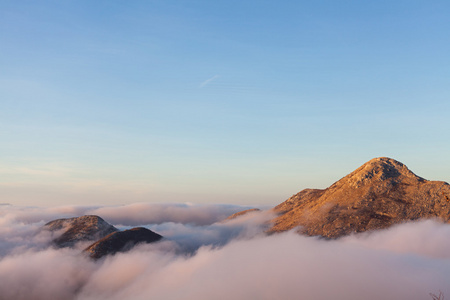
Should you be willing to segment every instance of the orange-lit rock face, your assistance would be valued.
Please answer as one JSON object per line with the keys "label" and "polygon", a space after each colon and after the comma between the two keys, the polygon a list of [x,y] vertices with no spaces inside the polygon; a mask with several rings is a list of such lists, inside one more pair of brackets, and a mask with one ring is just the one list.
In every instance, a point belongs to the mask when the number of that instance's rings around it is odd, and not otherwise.
{"label": "orange-lit rock face", "polygon": [[382,157],[373,159],[324,190],[312,189],[305,189],[274,208],[275,212],[280,215],[273,220],[273,226],[268,232],[276,232],[289,230],[299,226],[299,232],[309,235],[317,235],[329,238],[335,238],[353,233],[385,228],[397,223],[413,220],[431,218],[437,218],[449,223],[450,217],[450,187],[448,183],[437,181],[428,181],[416,175],[400,162],[389,158]]}

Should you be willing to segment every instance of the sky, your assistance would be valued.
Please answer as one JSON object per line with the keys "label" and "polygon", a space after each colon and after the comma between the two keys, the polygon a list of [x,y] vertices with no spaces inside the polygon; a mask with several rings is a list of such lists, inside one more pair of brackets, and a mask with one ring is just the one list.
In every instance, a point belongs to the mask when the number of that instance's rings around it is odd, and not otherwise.
{"label": "sky", "polygon": [[450,41],[447,34],[450,30],[450,3],[442,1],[247,1],[5,1],[0,2],[0,202],[16,205],[114,205],[140,202],[169,203],[231,203],[243,205],[276,205],[304,188],[325,188],[374,157],[387,156],[401,161],[417,174],[427,179],[450,181],[449,133],[450,89]]}

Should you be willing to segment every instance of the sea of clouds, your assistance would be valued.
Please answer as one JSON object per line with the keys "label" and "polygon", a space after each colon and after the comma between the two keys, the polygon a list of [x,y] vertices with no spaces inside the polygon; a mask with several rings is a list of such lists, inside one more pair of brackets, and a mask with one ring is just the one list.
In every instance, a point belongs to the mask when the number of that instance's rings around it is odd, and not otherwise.
{"label": "sea of clouds", "polygon": [[[267,221],[273,216],[267,210],[223,223],[226,217],[247,207],[230,205],[159,204],[140,203],[121,206],[68,206],[49,208],[0,205],[0,299],[216,299],[431,299],[430,293],[450,295],[450,225],[429,220],[398,225],[386,230],[354,235],[331,241],[313,237],[300,236],[294,232],[266,235]],[[114,255],[94,262],[80,252],[84,245],[70,249],[55,249],[48,246],[52,237],[50,232],[40,230],[46,222],[59,218],[80,216],[94,213],[122,230],[135,226],[144,226],[164,236],[161,242],[138,246],[128,252]]]}

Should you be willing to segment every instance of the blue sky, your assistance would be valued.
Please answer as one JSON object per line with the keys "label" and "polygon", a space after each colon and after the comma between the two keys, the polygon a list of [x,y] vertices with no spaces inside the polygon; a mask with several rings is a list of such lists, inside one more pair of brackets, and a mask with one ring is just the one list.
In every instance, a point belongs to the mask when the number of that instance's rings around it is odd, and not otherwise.
{"label": "blue sky", "polygon": [[0,7],[0,201],[22,205],[115,204],[143,201],[254,204],[275,205],[304,188],[325,188],[373,157],[388,156],[401,161],[418,174],[428,179],[450,181],[449,134],[450,54],[450,4],[444,1],[65,1],[1,1]]}

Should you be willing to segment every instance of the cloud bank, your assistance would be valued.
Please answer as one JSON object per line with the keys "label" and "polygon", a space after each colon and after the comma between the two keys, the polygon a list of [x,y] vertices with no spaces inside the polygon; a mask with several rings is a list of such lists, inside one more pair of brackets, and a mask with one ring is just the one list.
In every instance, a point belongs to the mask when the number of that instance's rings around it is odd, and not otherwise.
{"label": "cloud bank", "polygon": [[159,224],[167,222],[181,223],[197,225],[208,225],[222,220],[232,214],[250,208],[246,206],[223,204],[210,205],[206,204],[174,203],[169,204],[155,203],[135,203],[133,204],[110,206],[81,206],[71,205],[47,208],[39,207],[23,207],[8,205],[0,205],[0,216],[15,220],[19,222],[27,223],[46,222],[59,218],[65,218],[74,217],[91,214],[98,215],[110,223],[117,225],[132,226],[136,226],[146,224]]}
{"label": "cloud bank", "polygon": [[[333,241],[301,236],[292,232],[267,236],[263,234],[264,222],[270,216],[257,213],[231,222],[206,224],[191,222],[196,217],[187,218],[190,222],[175,222],[161,219],[158,224],[149,224],[147,218],[143,224],[168,238],[159,243],[135,247],[132,251],[115,255],[95,262],[85,257],[76,249],[52,249],[45,246],[49,238],[38,231],[43,221],[32,215],[66,214],[70,210],[8,207],[0,207],[0,241],[3,249],[0,253],[0,299],[219,299],[413,299],[432,299],[428,294],[442,291],[444,295],[450,295],[450,226],[430,220],[400,225],[384,231],[352,236]],[[133,224],[139,219],[128,215],[133,205],[123,210],[123,215],[115,211],[116,220],[124,224]],[[75,208],[82,211],[102,210],[108,207]],[[227,210],[227,206],[218,206],[218,210]]]}

